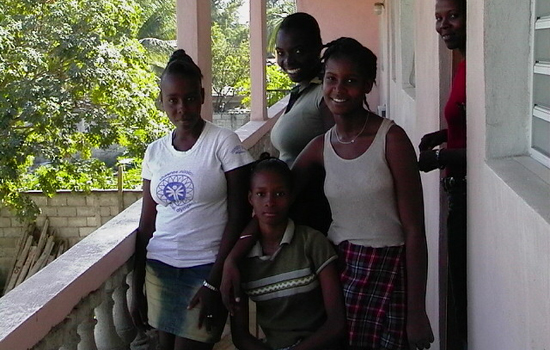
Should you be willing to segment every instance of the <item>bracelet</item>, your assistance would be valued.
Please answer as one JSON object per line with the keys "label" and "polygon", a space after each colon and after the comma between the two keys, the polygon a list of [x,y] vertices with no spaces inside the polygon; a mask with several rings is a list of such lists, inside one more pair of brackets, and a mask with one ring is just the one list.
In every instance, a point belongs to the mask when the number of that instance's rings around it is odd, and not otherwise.
{"label": "bracelet", "polygon": [[239,237],[239,241],[241,239],[249,238],[247,237],[252,237],[252,235],[250,234],[248,235],[244,235]]}
{"label": "bracelet", "polygon": [[215,292],[219,292],[219,289],[215,287],[209,283],[205,280],[204,280],[202,284],[205,287],[210,290]]}
{"label": "bracelet", "polygon": [[436,151],[435,149],[435,154],[437,165],[438,163],[438,168],[440,169],[444,169],[445,167],[445,166],[441,164],[440,159],[440,153],[442,149],[437,149]]}

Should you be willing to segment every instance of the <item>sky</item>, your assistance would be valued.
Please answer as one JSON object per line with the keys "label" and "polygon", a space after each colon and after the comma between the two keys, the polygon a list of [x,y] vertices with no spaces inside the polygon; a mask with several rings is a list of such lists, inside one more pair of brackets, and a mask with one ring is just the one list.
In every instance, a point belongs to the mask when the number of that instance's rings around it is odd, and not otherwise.
{"label": "sky", "polygon": [[239,23],[244,24],[248,22],[249,22],[249,0],[244,0],[243,5],[240,10],[239,13]]}

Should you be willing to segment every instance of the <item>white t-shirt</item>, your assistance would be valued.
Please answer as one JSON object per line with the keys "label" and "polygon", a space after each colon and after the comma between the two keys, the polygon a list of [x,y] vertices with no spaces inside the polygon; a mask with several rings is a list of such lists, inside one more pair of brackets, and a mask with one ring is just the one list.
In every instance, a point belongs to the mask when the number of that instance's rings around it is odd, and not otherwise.
{"label": "white t-shirt", "polygon": [[174,267],[190,267],[215,262],[224,229],[227,222],[227,183],[224,173],[253,162],[252,158],[233,131],[216,126],[207,121],[203,130],[194,146],[189,151],[177,151],[172,144],[172,133],[155,141],[148,146],[143,160],[142,177],[151,181],[151,195],[157,204],[156,229],[147,247],[147,258],[161,261]]}

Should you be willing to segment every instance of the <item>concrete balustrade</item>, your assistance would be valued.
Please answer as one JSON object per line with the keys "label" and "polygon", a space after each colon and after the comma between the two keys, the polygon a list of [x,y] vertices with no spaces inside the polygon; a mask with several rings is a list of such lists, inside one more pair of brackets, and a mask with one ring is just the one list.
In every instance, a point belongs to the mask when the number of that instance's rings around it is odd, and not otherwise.
{"label": "concrete balustrade", "polygon": [[136,333],[131,324],[127,307],[126,294],[128,287],[126,280],[132,266],[131,260],[135,244],[135,231],[139,220],[141,201],[138,201],[120,214],[82,240],[60,257],[0,299],[0,348],[13,350],[34,348],[39,349],[68,349],[129,349],[132,338]]}

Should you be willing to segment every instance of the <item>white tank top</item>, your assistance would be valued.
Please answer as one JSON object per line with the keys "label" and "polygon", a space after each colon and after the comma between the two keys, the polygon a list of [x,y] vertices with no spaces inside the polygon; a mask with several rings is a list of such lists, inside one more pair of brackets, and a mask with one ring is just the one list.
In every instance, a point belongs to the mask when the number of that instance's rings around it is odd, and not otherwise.
{"label": "white tank top", "polygon": [[328,232],[329,239],[335,244],[345,241],[358,245],[374,247],[398,246],[404,244],[404,235],[398,213],[393,179],[385,156],[387,132],[394,123],[388,119],[383,120],[372,143],[366,151],[355,159],[344,159],[337,155],[332,146],[330,140],[331,129],[325,133],[323,155],[326,174],[324,190],[331,207],[333,220]]}

